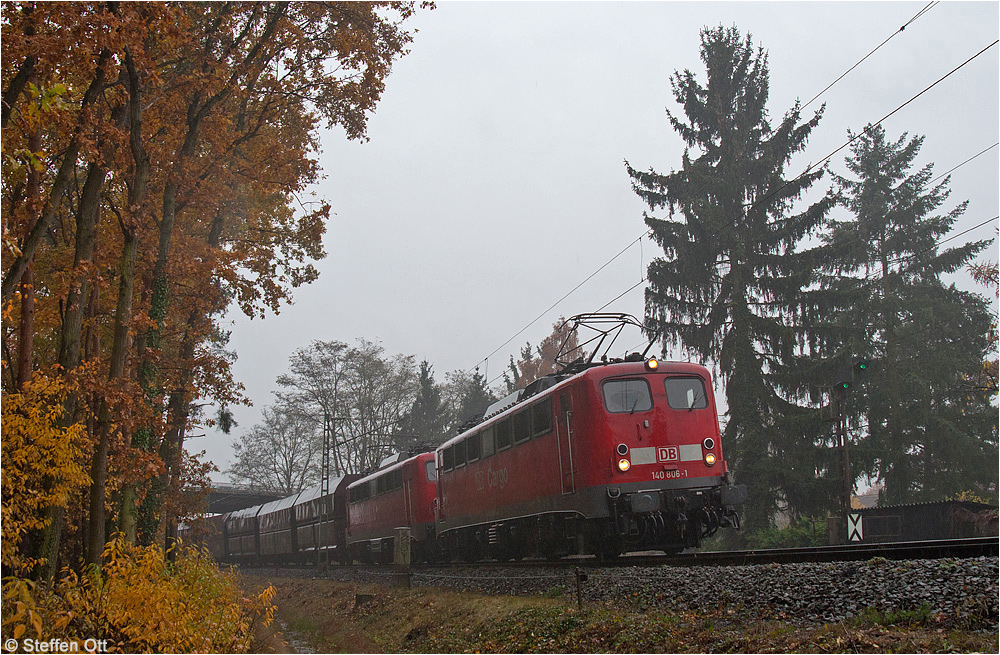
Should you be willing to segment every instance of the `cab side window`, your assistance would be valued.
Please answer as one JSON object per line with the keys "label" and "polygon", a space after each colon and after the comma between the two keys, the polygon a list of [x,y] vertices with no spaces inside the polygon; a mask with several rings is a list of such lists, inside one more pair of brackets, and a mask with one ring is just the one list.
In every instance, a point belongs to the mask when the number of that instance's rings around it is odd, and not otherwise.
{"label": "cab side window", "polygon": [[466,441],[467,447],[467,461],[470,463],[480,459],[481,445],[481,433],[477,433],[468,437]]}
{"label": "cab side window", "polygon": [[552,398],[549,397],[531,407],[532,416],[533,436],[537,437],[549,433],[553,429],[552,412]]}
{"label": "cab side window", "polygon": [[525,409],[515,414],[512,419],[514,439],[515,443],[520,443],[531,438],[532,434],[531,427],[531,413],[529,409]]}

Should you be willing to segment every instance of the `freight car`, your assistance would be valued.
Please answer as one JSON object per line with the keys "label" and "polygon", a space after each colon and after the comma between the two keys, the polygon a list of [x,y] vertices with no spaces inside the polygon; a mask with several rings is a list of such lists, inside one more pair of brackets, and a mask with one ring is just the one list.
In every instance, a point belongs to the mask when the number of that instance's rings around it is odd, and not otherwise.
{"label": "freight car", "polygon": [[302,563],[319,563],[324,556],[330,561],[348,562],[346,543],[348,485],[361,476],[346,475],[330,480],[331,493],[323,495],[319,485],[282,499],[228,513],[203,518],[181,527],[179,535],[183,540],[204,545],[217,561],[248,565]]}

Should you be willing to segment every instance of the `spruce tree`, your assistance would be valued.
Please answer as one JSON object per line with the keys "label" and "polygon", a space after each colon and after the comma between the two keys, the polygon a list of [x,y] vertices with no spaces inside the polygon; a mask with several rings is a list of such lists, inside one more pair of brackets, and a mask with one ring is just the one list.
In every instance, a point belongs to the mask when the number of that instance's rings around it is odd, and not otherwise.
{"label": "spruce tree", "polygon": [[646,224],[666,255],[649,264],[645,319],[650,332],[668,345],[680,345],[704,363],[714,363],[725,381],[728,419],[723,437],[731,465],[750,493],[745,518],[750,528],[768,527],[776,511],[794,500],[789,495],[809,496],[816,474],[819,446],[804,441],[794,419],[800,410],[786,399],[770,374],[772,367],[794,352],[799,335],[795,319],[800,290],[809,282],[812,254],[796,250],[802,240],[820,224],[833,203],[827,196],[798,213],[792,206],[824,173],[815,169],[796,177],[785,176],[790,158],[803,149],[823,110],[801,123],[798,103],[772,128],[767,111],[769,80],[767,54],[733,28],[718,27],[701,31],[701,56],[708,78],[703,85],[689,69],[671,76],[674,97],[683,109],[684,118],[667,111],[670,123],[687,143],[680,169],[664,175],[637,171],[625,162],[635,191],[652,209],[669,209],[666,219],[646,215]]}
{"label": "spruce tree", "polygon": [[420,364],[419,386],[416,399],[402,422],[396,446],[402,452],[431,448],[441,443],[446,439],[448,416],[442,401],[440,389],[434,380],[432,366],[425,360]]}
{"label": "spruce tree", "polygon": [[481,417],[489,406],[498,400],[495,394],[488,388],[486,379],[477,369],[468,380],[460,398],[456,417],[460,423],[476,417]]}
{"label": "spruce tree", "polygon": [[835,259],[824,268],[829,278],[823,287],[831,301],[824,311],[828,325],[839,330],[826,348],[866,358],[872,363],[867,381],[849,401],[861,429],[859,442],[852,455],[856,472],[863,472],[884,484],[882,502],[889,504],[937,500],[968,490],[994,496],[997,483],[997,409],[991,405],[992,389],[981,389],[976,380],[988,351],[991,317],[986,298],[944,283],[942,275],[964,270],[972,259],[990,243],[984,240],[949,248],[938,248],[968,203],[937,215],[948,198],[948,178],[931,188],[932,163],[911,172],[924,138],[903,136],[888,142],[882,126],[869,126],[854,136],[846,166],[854,178],[834,176],[843,205],[852,216],[832,223],[825,243]]}

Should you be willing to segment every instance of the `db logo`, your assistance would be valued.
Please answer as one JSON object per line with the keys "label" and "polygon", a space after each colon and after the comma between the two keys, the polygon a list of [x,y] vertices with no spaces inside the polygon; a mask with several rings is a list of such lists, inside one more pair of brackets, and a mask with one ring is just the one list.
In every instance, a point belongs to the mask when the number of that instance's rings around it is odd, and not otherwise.
{"label": "db logo", "polygon": [[657,447],[657,462],[669,462],[678,460],[678,448],[675,446],[670,446],[666,447]]}

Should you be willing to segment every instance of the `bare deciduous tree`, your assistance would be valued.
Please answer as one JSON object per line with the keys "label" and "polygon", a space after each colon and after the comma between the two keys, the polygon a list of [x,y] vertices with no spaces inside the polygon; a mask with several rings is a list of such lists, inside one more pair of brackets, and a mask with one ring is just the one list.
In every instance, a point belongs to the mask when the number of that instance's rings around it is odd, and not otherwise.
{"label": "bare deciduous tree", "polygon": [[[283,411],[312,428],[321,450],[326,429],[331,437],[330,466],[331,476],[373,470],[383,458],[393,453],[403,418],[413,403],[419,386],[414,356],[387,356],[381,344],[360,339],[354,348],[340,341],[315,341],[307,347],[297,350],[290,358],[289,373],[279,377],[276,382],[284,389],[276,394]],[[316,458],[317,466],[321,466],[322,452],[318,449]],[[281,435],[273,435],[273,439],[282,439]],[[267,430],[260,429],[261,434],[266,436]]]}
{"label": "bare deciduous tree", "polygon": [[322,437],[313,418],[301,414],[293,407],[279,405],[263,409],[263,420],[241,436],[234,444],[235,461],[228,472],[234,483],[245,484],[255,488],[285,494],[292,494],[318,482],[320,475]]}

